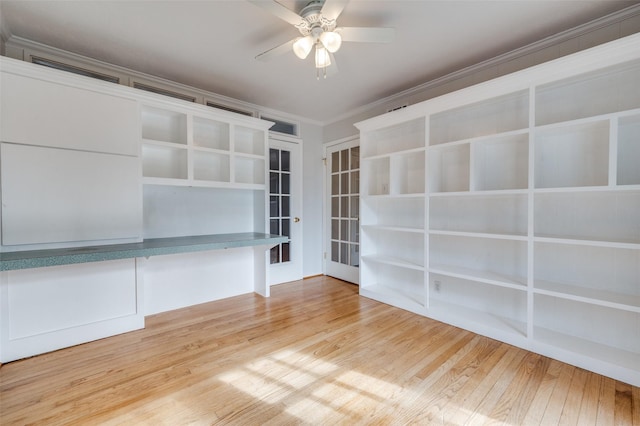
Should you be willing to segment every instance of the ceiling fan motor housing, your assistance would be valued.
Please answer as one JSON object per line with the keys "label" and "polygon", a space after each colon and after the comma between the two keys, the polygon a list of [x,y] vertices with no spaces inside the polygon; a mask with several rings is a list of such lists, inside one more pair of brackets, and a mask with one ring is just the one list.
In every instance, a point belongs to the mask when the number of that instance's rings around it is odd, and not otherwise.
{"label": "ceiling fan motor housing", "polygon": [[300,15],[304,20],[299,24],[296,27],[304,37],[310,35],[316,39],[324,32],[330,32],[334,30],[336,26],[336,20],[324,18],[321,13],[322,7],[324,2],[322,1],[314,0],[302,9]]}

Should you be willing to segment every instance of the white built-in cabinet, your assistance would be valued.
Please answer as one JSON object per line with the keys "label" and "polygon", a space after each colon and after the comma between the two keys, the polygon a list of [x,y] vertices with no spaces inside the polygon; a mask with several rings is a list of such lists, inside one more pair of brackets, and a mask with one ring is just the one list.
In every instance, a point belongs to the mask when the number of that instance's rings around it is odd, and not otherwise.
{"label": "white built-in cabinet", "polygon": [[1,78],[2,94],[0,98],[0,152],[2,192],[2,251],[12,251],[27,248],[45,248],[51,246],[101,244],[117,242],[138,241],[142,238],[142,197],[139,174],[139,122],[137,118],[138,104],[133,99],[108,93],[102,90],[73,84],[67,79],[56,81],[49,78],[49,72],[42,72],[37,66],[3,59]]}
{"label": "white built-in cabinet", "polygon": [[153,106],[143,105],[141,113],[142,141],[143,182],[147,184],[225,187],[249,189],[263,189],[265,183],[266,133],[263,128],[250,127],[205,115],[187,112],[183,109],[158,108]]}
{"label": "white built-in cabinet", "polygon": [[[263,235],[266,228],[266,159],[269,122],[7,58],[0,58],[0,193],[1,253],[8,259],[17,253],[33,260],[58,256],[73,257],[69,265],[34,261],[30,268],[0,271],[0,362],[10,361],[144,327],[144,316],[254,291],[268,297],[266,257],[271,244]],[[114,248],[136,251],[141,240],[219,234],[224,250],[209,250],[122,259],[96,261],[92,254]]]}
{"label": "white built-in cabinet", "polygon": [[640,34],[613,42],[356,124],[361,131],[361,219],[362,229],[360,294],[577,365],[639,386],[640,382]]}

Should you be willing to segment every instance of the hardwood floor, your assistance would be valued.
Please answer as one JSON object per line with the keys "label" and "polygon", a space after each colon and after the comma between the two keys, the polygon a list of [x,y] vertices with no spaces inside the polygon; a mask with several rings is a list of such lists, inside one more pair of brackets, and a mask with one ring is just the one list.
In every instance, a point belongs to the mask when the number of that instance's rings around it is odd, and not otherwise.
{"label": "hardwood floor", "polygon": [[273,287],[271,299],[250,294],[148,317],[146,329],[3,365],[0,369],[0,424],[141,424],[164,425],[201,424],[435,424],[458,425],[463,424],[552,425],[559,424],[640,425],[640,388],[632,386],[356,295],[358,287],[323,276]]}

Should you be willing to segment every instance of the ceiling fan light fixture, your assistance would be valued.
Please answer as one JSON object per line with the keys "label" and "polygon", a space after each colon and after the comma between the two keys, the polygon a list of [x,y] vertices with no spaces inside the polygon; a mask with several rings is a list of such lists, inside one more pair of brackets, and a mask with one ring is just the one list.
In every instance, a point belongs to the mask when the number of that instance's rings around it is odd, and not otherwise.
{"label": "ceiling fan light fixture", "polygon": [[312,36],[307,36],[298,39],[293,45],[293,50],[297,57],[304,60],[308,56],[312,49],[314,45],[314,40]]}
{"label": "ceiling fan light fixture", "polygon": [[342,41],[342,38],[339,33],[332,31],[325,31],[320,35],[319,40],[323,45],[329,52],[334,53],[340,49]]}
{"label": "ceiling fan light fixture", "polygon": [[320,43],[316,43],[315,60],[315,64],[316,68],[325,68],[331,65],[331,61],[330,56],[328,50]]}

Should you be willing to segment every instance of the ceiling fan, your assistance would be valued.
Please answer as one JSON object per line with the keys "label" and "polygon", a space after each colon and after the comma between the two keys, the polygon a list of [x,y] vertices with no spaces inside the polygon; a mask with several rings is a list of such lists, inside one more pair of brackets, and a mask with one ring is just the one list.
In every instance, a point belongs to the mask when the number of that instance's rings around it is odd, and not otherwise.
{"label": "ceiling fan", "polygon": [[315,65],[317,72],[317,77],[330,75],[338,71],[333,54],[339,50],[343,41],[348,42],[366,42],[385,43],[393,40],[395,32],[394,28],[366,27],[337,27],[336,21],[349,0],[312,0],[298,14],[287,8],[275,0],[247,0],[266,10],[281,19],[291,24],[297,28],[301,35],[283,44],[266,51],[256,56],[258,60],[267,61],[292,50],[301,59],[306,59],[310,52],[315,49]]}

